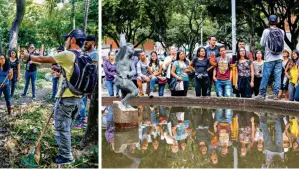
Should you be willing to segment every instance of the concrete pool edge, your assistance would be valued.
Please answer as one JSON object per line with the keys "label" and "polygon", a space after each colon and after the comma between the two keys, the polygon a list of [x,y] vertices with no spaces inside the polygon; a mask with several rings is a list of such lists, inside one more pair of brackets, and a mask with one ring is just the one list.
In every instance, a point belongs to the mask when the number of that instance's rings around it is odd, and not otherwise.
{"label": "concrete pool edge", "polygon": [[[137,97],[131,100],[132,105],[157,105],[180,106],[198,106],[208,108],[215,108],[219,107],[224,108],[228,108],[247,111],[252,111],[263,112],[264,110],[268,112],[281,113],[279,112],[299,113],[299,102],[283,101],[278,101],[267,99],[264,101],[256,100],[249,98],[236,98],[214,97],[175,97],[156,97],[152,98],[146,97]],[[119,101],[121,98],[111,97],[102,97],[102,105],[112,105],[113,101]]]}

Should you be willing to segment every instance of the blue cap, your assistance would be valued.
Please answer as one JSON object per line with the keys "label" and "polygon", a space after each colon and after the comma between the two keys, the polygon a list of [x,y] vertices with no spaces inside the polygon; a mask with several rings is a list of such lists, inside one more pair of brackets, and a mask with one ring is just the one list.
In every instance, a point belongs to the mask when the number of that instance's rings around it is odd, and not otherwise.
{"label": "blue cap", "polygon": [[269,18],[269,22],[272,23],[277,23],[277,16],[275,15],[270,15]]}
{"label": "blue cap", "polygon": [[76,38],[77,39],[86,39],[86,35],[85,34],[82,30],[76,29],[72,30],[69,34],[64,35],[65,38],[72,37]]}

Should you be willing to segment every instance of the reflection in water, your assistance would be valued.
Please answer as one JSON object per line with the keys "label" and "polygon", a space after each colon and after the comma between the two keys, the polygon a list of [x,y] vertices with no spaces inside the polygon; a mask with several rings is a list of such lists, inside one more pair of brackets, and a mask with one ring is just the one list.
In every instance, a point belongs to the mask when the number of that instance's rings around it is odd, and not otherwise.
{"label": "reflection in water", "polygon": [[273,114],[260,113],[237,111],[230,109],[209,109],[186,107],[146,106],[139,106],[139,125],[138,129],[122,130],[113,128],[113,109],[108,105],[103,116],[104,132],[102,156],[103,167],[156,168],[186,167],[195,168],[218,168],[222,167],[229,168],[235,167],[244,168],[277,168],[288,167],[290,168],[299,167],[299,163],[295,159],[299,160],[299,146],[298,117]]}

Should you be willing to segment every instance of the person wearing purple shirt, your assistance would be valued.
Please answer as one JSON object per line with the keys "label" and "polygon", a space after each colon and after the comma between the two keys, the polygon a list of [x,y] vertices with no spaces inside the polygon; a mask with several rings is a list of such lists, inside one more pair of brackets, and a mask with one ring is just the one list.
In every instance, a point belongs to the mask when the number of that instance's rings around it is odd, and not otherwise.
{"label": "person wearing purple shirt", "polygon": [[[114,52],[109,52],[108,55],[108,60],[106,60],[103,66],[106,77],[106,87],[108,88],[108,92],[110,96],[114,96],[114,79],[117,73],[116,71],[115,56]],[[120,89],[116,87],[116,97],[120,97],[119,95],[119,91]]]}

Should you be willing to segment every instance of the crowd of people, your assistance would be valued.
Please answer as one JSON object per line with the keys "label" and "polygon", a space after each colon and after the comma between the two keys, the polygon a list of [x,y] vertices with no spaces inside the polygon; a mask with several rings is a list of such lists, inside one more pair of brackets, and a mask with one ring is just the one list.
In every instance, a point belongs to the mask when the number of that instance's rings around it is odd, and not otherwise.
{"label": "crowd of people", "polygon": [[[228,109],[212,109],[185,107],[151,106],[138,106],[139,118],[139,127],[138,129],[139,141],[135,143],[131,143],[127,145],[130,152],[134,153],[138,151],[147,151],[149,150],[158,151],[162,144],[167,144],[170,152],[175,153],[187,151],[190,153],[197,153],[210,161],[210,164],[216,166],[229,156],[234,153],[233,148],[237,148],[238,157],[242,160],[248,158],[248,156],[256,156],[261,155],[259,160],[261,165],[265,165],[271,168],[283,168],[287,166],[285,155],[287,153],[298,153],[299,149],[298,116],[273,114],[257,112],[247,112]],[[112,150],[119,152],[120,150],[114,149],[116,142],[114,135],[115,131],[113,124],[113,110],[111,106],[106,106],[103,123],[106,127],[105,136],[108,142],[111,144]],[[123,145],[117,145],[117,147],[123,147]],[[187,146],[197,147],[193,149]]]}
{"label": "crowd of people", "polygon": [[[98,52],[95,48],[96,42],[96,36],[86,36],[82,30],[74,29],[68,34],[64,36],[65,40],[65,48],[61,46],[57,49],[57,53],[53,56],[44,56],[43,48],[38,52],[33,43],[29,43],[27,51],[21,54],[21,57],[17,56],[18,52],[14,49],[8,52],[8,57],[4,54],[0,54],[0,93],[4,93],[5,100],[9,116],[12,112],[12,103],[11,101],[14,95],[17,84],[21,77],[20,64],[25,63],[25,86],[21,97],[25,97],[27,93],[30,81],[31,81],[32,99],[36,101],[36,85],[38,70],[38,66],[44,63],[48,63],[52,64],[51,68],[52,86],[52,93],[51,98],[47,101],[55,102],[53,110],[54,116],[55,136],[58,146],[58,154],[55,159],[55,163],[60,164],[66,164],[71,163],[74,161],[71,150],[71,127],[74,126],[80,129],[87,126],[86,111],[87,98],[90,98],[90,93],[85,92],[80,88],[72,83],[73,76],[77,76],[75,80],[80,78],[80,82],[85,83],[84,79],[80,77],[85,73],[84,66],[92,65],[97,68],[98,60]],[[85,86],[84,90],[89,87],[93,89],[95,87],[87,85],[96,85],[94,84],[84,84]],[[90,76],[84,78],[96,77],[97,73],[90,75],[89,69],[87,73]],[[86,61],[86,65],[80,65],[77,60]],[[71,84],[73,89],[71,89]]]}
{"label": "crowd of people", "polygon": [[[186,96],[190,87],[191,81],[194,81],[194,90],[196,96],[211,96],[211,91],[214,85],[217,97],[232,97],[234,92],[236,97],[262,99],[266,99],[266,90],[270,80],[274,83],[272,85],[274,100],[277,100],[283,97],[287,100],[292,101],[299,101],[299,89],[296,90],[298,79],[298,57],[299,52],[295,50],[291,52],[284,48],[283,40],[284,36],[284,31],[276,27],[277,19],[276,15],[270,15],[269,20],[270,27],[264,30],[261,40],[261,46],[264,47],[264,53],[261,49],[253,52],[245,49],[246,44],[244,40],[239,40],[237,46],[237,54],[230,57],[226,55],[226,46],[216,46],[217,40],[215,36],[210,36],[208,40],[209,46],[205,48],[199,47],[194,57],[187,57],[185,52],[181,50],[177,51],[175,47],[170,47],[169,55],[163,60],[159,58],[157,52],[152,51],[148,57],[144,51],[139,52],[137,55],[132,57],[132,65],[137,70],[135,76],[131,79],[139,90],[139,96],[144,96],[144,91],[150,97],[154,97],[154,92],[158,91],[158,96],[164,96],[165,85],[167,84],[172,96]],[[103,58],[103,67],[105,74],[106,86],[110,96],[114,96],[114,77],[118,74],[115,64],[115,53],[111,51],[108,56]],[[116,88],[116,97],[120,96],[120,89]],[[274,35],[277,36],[275,40],[271,39]],[[146,89],[142,88],[146,82]],[[158,89],[154,88],[157,84]]]}

